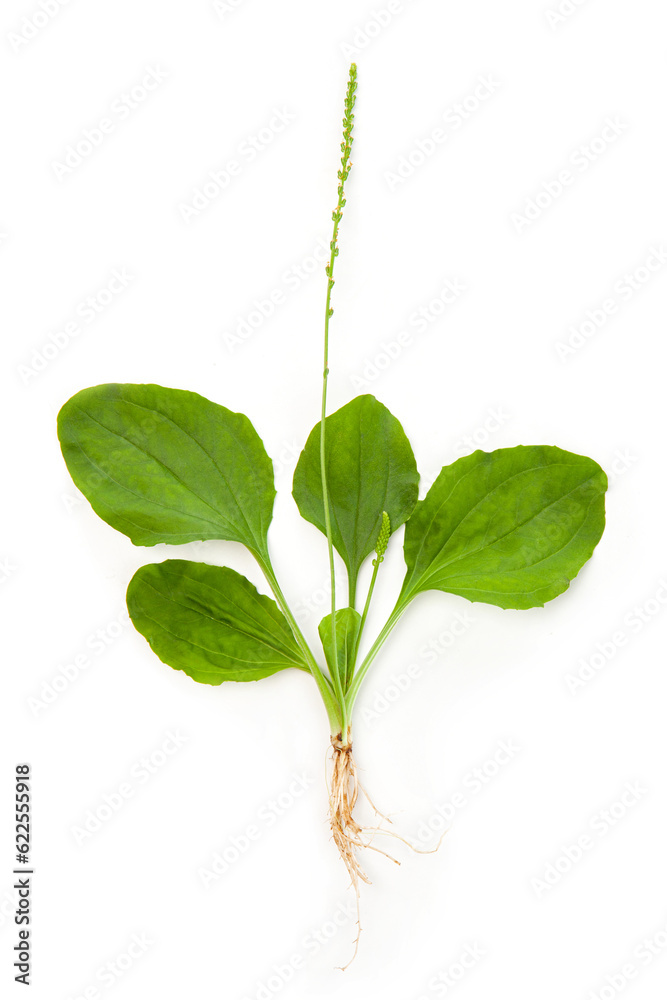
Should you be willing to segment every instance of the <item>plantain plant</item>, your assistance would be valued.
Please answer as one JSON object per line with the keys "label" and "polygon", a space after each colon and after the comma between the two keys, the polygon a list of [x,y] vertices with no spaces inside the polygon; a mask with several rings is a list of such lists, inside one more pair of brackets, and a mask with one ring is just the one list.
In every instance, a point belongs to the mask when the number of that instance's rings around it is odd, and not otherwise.
{"label": "plantain plant", "polygon": [[[275,494],[272,462],[249,419],[193,392],[149,384],[107,384],[81,390],[63,405],[57,422],[64,459],[74,482],[101,518],[141,546],[219,539],[241,543],[252,553],[275,598],[259,593],[254,584],[231,568],[179,559],[147,564],[134,573],[126,594],[131,621],[163,662],[204,684],[256,680],[292,667],[312,674],[329,718],[333,766],[329,796],[332,834],[358,895],[359,878],[368,881],[358,856],[378,827],[362,828],[353,815],[359,787],[352,749],[351,721],[360,686],[378,653],[410,603],[425,591],[436,590],[507,609],[539,608],[566,590],[593,551],[604,530],[605,473],[594,460],[550,445],[520,446],[470,454],[443,468],[423,500],[418,500],[419,475],[412,449],[399,421],[373,395],[361,395],[327,416],[328,343],[334,268],[352,145],[357,71],[351,66],[345,102],[341,164],[327,275],[321,419],[309,435],[294,472],[293,495],[302,516],[327,537],[332,609],[318,626],[322,649],[316,655],[301,631],[280,586],[271,560],[268,537]],[[393,536],[403,524],[406,575],[395,605],[379,635],[369,644],[364,642],[364,629],[380,565]],[[357,599],[359,569],[374,551],[372,578],[363,605]],[[339,600],[334,577],[334,549],[347,567],[347,600]]]}

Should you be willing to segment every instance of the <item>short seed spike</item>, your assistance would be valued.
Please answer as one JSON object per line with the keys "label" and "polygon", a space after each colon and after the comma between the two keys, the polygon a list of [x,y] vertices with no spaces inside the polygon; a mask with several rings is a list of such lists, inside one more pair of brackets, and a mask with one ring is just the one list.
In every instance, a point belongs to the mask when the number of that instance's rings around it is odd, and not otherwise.
{"label": "short seed spike", "polygon": [[386,511],[383,511],[382,516],[382,523],[376,546],[376,552],[379,561],[382,561],[386,551],[391,531],[390,519]]}

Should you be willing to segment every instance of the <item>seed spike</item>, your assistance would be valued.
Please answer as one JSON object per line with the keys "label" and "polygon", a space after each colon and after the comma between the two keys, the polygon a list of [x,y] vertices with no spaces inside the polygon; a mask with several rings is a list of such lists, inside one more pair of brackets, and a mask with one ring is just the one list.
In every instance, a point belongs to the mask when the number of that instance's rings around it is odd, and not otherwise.
{"label": "seed spike", "polygon": [[378,563],[383,561],[384,555],[386,551],[391,531],[390,519],[386,511],[382,511],[382,523],[376,546],[376,554],[378,558]]}

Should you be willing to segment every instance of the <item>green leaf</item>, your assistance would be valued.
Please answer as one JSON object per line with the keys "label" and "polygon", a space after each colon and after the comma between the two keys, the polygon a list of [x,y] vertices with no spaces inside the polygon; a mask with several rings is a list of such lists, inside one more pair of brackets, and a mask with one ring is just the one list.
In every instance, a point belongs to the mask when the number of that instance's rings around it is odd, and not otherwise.
{"label": "green leaf", "polygon": [[[387,511],[393,532],[409,518],[417,500],[419,475],[411,447],[399,421],[370,394],[356,398],[326,418],[326,473],[331,513],[333,544],[345,562],[353,586],[363,560],[374,550],[382,524],[382,512]],[[319,422],[310,434],[295,471],[293,493],[301,515],[326,535],[320,464],[320,426]]]}
{"label": "green leaf", "polygon": [[443,469],[423,501],[419,502],[405,530],[405,557],[408,569],[401,596],[403,604],[421,591],[436,589],[505,608],[524,609],[540,606],[562,593],[590,557],[604,530],[604,493],[608,485],[605,473],[593,460],[550,446],[520,446],[487,453],[478,451]]}
{"label": "green leaf", "polygon": [[[338,662],[338,670],[343,690],[346,690],[354,668],[354,659],[361,621],[361,616],[353,608],[345,608],[336,611],[336,639]],[[331,620],[330,613],[320,622],[318,629],[328,666],[333,677],[334,665]]]}
{"label": "green leaf", "polygon": [[168,560],[162,563],[145,565],[135,573],[127,589],[127,606],[134,626],[148,641],[159,658],[173,668],[182,670],[196,681],[216,685],[226,680],[239,681],[257,680],[289,667],[308,669],[285,618],[273,600],[259,593],[247,579],[229,568],[182,560]]}
{"label": "green leaf", "polygon": [[130,538],[134,544],[148,546],[163,542],[176,544],[205,539],[225,539],[241,542],[253,550],[264,552],[275,494],[272,463],[247,416],[235,413],[192,392],[152,385],[108,384],[81,390],[62,407],[58,419],[58,432],[64,458],[75,483],[101,518]]}

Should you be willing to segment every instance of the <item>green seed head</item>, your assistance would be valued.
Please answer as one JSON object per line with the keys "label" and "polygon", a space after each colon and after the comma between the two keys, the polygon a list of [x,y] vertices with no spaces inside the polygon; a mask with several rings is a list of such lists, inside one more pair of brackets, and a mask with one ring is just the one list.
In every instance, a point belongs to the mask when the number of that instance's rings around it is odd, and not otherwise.
{"label": "green seed head", "polygon": [[391,531],[390,519],[387,513],[383,510],[382,519],[382,523],[376,546],[376,554],[381,562],[386,551]]}

